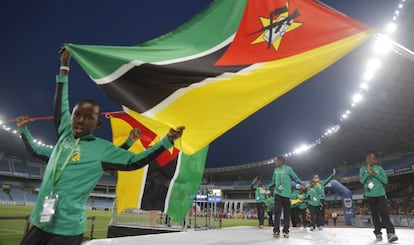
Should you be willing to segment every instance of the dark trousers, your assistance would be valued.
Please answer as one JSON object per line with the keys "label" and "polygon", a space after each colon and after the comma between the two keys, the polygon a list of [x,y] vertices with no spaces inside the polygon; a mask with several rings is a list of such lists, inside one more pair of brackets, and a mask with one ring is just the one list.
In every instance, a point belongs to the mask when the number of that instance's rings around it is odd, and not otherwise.
{"label": "dark trousers", "polygon": [[82,241],[83,235],[83,234],[78,235],[74,236],[68,236],[58,235],[46,232],[34,226],[32,226],[21,242],[20,245],[80,245]]}
{"label": "dark trousers", "polygon": [[309,209],[311,217],[311,221],[310,226],[313,228],[315,228],[315,224],[316,225],[320,226],[317,223],[318,219],[320,219],[321,214],[322,216],[322,211],[320,206],[315,206],[309,205]]}
{"label": "dark trousers", "polygon": [[372,219],[374,226],[374,234],[377,235],[382,234],[381,232],[381,228],[385,226],[387,233],[391,233],[394,234],[395,230],[393,224],[391,223],[387,207],[386,199],[384,195],[379,197],[367,197],[368,205],[371,212]]}
{"label": "dark trousers", "polygon": [[280,196],[275,194],[274,199],[275,199],[274,210],[274,226],[273,233],[279,233],[280,231],[280,219],[283,208],[283,233],[289,233],[290,215],[290,206],[291,206],[289,198]]}
{"label": "dark trousers", "polygon": [[308,223],[306,219],[306,209],[302,209],[298,208],[298,213],[301,219],[301,224],[302,222],[303,227],[307,227],[307,223]]}
{"label": "dark trousers", "polygon": [[295,207],[293,208],[291,208],[291,219],[292,225],[293,227],[297,227],[298,226],[300,222],[299,215],[299,208]]}
{"label": "dark trousers", "polygon": [[267,212],[268,216],[268,225],[270,226],[274,226],[273,217],[273,211],[269,211]]}
{"label": "dark trousers", "polygon": [[321,212],[319,216],[317,217],[316,224],[318,227],[326,225],[325,224],[325,208],[324,201],[325,200],[321,199]]}
{"label": "dark trousers", "polygon": [[261,203],[256,203],[257,213],[258,218],[259,222],[259,226],[263,226],[264,224],[264,209],[265,205],[262,201]]}

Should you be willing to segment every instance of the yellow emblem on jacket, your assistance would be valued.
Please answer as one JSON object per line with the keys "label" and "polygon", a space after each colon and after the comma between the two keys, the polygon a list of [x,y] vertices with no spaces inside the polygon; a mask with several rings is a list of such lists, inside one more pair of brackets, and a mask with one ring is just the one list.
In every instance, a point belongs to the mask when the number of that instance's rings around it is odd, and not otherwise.
{"label": "yellow emblem on jacket", "polygon": [[81,156],[79,151],[77,151],[73,153],[71,159],[71,160],[76,162],[79,161]]}

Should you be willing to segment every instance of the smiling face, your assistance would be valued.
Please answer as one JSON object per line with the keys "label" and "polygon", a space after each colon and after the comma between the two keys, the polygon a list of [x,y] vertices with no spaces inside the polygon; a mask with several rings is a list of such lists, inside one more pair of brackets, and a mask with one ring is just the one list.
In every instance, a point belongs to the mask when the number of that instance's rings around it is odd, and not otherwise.
{"label": "smiling face", "polygon": [[99,126],[101,122],[99,118],[100,112],[100,105],[92,102],[85,101],[81,101],[74,107],[71,118],[71,124],[73,135],[77,138],[90,134]]}

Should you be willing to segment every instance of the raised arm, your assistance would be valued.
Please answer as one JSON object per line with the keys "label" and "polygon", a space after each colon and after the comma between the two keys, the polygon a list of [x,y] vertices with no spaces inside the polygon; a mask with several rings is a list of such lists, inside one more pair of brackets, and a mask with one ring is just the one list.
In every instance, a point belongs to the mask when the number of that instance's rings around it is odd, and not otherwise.
{"label": "raised arm", "polygon": [[104,155],[102,159],[102,165],[104,170],[116,170],[129,171],[141,168],[148,164],[166,150],[172,147],[174,141],[181,137],[184,127],[179,127],[176,129],[170,129],[169,133],[159,142],[153,146],[140,153],[136,154],[116,147],[112,145],[108,145]]}
{"label": "raised arm", "polygon": [[360,179],[360,183],[363,184],[365,183],[369,175],[368,170],[367,172],[365,167],[362,167],[361,166],[359,175]]}
{"label": "raised arm", "polygon": [[56,87],[55,96],[55,124],[57,132],[59,136],[66,132],[70,131],[70,114],[68,88],[68,75],[69,71],[70,55],[68,51],[63,47],[59,50],[60,58],[60,69],[59,74],[56,78],[56,83],[57,83]]}
{"label": "raised arm", "polygon": [[128,136],[128,137],[124,143],[119,146],[121,148],[127,150],[139,139],[140,139],[141,133],[139,128],[135,128],[131,130]]}
{"label": "raised arm", "polygon": [[27,127],[27,124],[32,121],[26,116],[20,116],[16,118],[18,131],[20,134],[22,138],[26,148],[32,156],[45,161],[49,161],[48,160],[52,152],[52,149],[46,146],[43,146],[38,144],[34,142],[34,139]]}
{"label": "raised arm", "polygon": [[290,173],[289,173],[291,177],[296,183],[301,184],[302,184],[302,182],[300,178],[298,176],[291,167],[290,169]]}

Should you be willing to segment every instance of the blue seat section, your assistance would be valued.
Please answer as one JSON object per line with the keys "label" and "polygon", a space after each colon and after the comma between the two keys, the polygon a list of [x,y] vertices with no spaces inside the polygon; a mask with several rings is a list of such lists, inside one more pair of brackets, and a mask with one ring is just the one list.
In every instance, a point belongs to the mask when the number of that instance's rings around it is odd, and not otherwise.
{"label": "blue seat section", "polygon": [[106,208],[112,208],[113,206],[113,200],[103,199],[95,199],[93,203],[93,207]]}
{"label": "blue seat section", "polygon": [[99,181],[98,183],[101,184],[106,184],[115,185],[117,180],[117,176],[115,175],[111,176],[113,175],[103,175]]}
{"label": "blue seat section", "polygon": [[0,159],[0,171],[9,172],[11,172],[9,164],[10,163],[6,160],[2,159],[1,161]]}
{"label": "blue seat section", "polygon": [[24,193],[22,191],[12,190],[14,191],[10,191],[10,195],[11,195],[13,201],[22,202],[26,202],[26,199]]}
{"label": "blue seat section", "polygon": [[10,198],[9,197],[4,191],[0,189],[0,201],[10,201]]}
{"label": "blue seat section", "polygon": [[24,162],[14,161],[14,168],[15,172],[22,173],[27,173],[32,176],[39,176],[41,175],[40,170],[40,166],[36,166],[38,167],[28,165],[28,163]]}
{"label": "blue seat section", "polygon": [[36,202],[37,198],[37,194],[33,193],[27,193],[25,194],[27,202],[34,202],[32,203]]}

